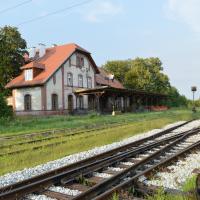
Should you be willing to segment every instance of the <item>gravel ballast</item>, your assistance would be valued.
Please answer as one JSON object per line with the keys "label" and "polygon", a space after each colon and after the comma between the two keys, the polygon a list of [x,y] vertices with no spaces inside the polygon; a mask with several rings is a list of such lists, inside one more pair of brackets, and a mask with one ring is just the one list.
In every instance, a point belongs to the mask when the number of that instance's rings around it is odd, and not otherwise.
{"label": "gravel ballast", "polygon": [[177,189],[181,189],[187,179],[194,175],[193,173],[192,173],[194,169],[199,168],[200,168],[200,151],[198,151],[198,152],[190,154],[183,160],[179,160],[176,164],[168,166],[167,168],[169,172],[157,172],[159,173],[155,174],[154,179],[146,181],[145,180],[145,184],[149,185],[162,186],[166,188]]}
{"label": "gravel ballast", "polygon": [[[138,134],[132,137],[125,139],[121,141],[95,148],[90,150],[64,157],[60,159],[48,162],[45,164],[39,165],[35,167],[31,168],[26,168],[20,171],[18,171],[6,174],[0,177],[0,188],[9,185],[23,180],[28,179],[37,175],[65,166],[70,164],[99,154],[113,149],[127,144],[143,138],[146,137],[150,136],[157,133],[161,131],[180,124],[184,121],[180,121],[175,123],[168,125],[161,129],[156,129],[146,132],[147,133]],[[176,130],[176,133],[188,130],[195,127],[200,126],[200,120],[197,120],[192,122],[187,125]]]}

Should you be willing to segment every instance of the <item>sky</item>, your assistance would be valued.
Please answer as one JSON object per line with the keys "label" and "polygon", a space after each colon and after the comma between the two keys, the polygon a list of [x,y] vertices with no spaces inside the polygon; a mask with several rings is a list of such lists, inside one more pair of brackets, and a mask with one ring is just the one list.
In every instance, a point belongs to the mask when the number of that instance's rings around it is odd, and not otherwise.
{"label": "sky", "polygon": [[[132,59],[138,57],[159,57],[163,63],[164,71],[169,77],[171,84],[177,88],[181,94],[185,94],[188,98],[192,98],[191,90],[191,86],[196,85],[200,92],[200,0],[101,0],[5,0],[0,0],[0,27],[7,25],[16,26],[26,41],[28,47],[37,46],[39,42],[44,44],[48,47],[54,44],[64,44],[73,42],[78,44],[92,53],[92,55],[98,66],[105,64],[107,60]],[[200,94],[197,90],[196,98],[199,98]],[[48,14],[55,13],[52,15]]]}

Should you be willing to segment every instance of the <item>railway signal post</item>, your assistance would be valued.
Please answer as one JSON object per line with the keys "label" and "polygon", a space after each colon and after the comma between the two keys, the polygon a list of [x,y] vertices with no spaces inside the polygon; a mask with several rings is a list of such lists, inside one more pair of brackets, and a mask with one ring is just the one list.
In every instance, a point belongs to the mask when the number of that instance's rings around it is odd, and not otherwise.
{"label": "railway signal post", "polygon": [[195,101],[194,103],[195,98],[194,98],[196,90],[197,92],[197,87],[196,86],[192,86],[191,89],[191,90],[193,94],[193,106],[192,111],[195,112],[196,112]]}

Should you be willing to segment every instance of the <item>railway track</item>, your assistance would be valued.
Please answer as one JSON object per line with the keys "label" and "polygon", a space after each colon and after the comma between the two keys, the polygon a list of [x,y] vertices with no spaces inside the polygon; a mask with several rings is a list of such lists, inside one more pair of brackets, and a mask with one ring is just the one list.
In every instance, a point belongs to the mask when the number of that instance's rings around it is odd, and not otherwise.
{"label": "railway track", "polygon": [[[152,168],[159,160],[163,153],[167,153],[171,154],[173,149],[175,155],[182,150],[180,145],[189,144],[189,142],[183,143],[194,135],[198,135],[200,130],[199,128],[178,134],[173,133],[172,131],[188,123],[185,123],[158,133],[152,136],[145,138],[94,157],[89,158],[79,162],[35,177],[6,187],[0,188],[0,199],[20,199],[24,196],[27,200],[32,198],[26,195],[33,193],[40,195],[45,195],[54,199],[87,199],[101,198],[101,195],[105,195],[105,191],[110,190],[117,185],[122,185],[126,180],[131,179],[146,170],[146,168]],[[108,196],[118,190],[114,190],[108,194]],[[72,195],[69,195],[70,191]]]}
{"label": "railway track", "polygon": [[[40,149],[54,146],[67,143],[68,142],[68,138],[72,136],[79,135],[86,133],[91,133],[96,131],[103,130],[109,128],[115,128],[121,126],[126,125],[125,123],[123,124],[115,124],[109,127],[107,126],[103,126],[99,128],[96,128],[85,130],[71,131],[70,133],[66,133],[67,129],[61,129],[50,131],[45,132],[36,134],[37,133],[28,135],[15,136],[16,138],[13,136],[7,139],[8,140],[11,138],[13,140],[20,137],[25,138],[30,138],[35,135],[36,136],[47,136],[47,137],[20,142],[14,142],[10,144],[5,144],[1,145],[0,143],[0,150],[4,151],[2,152],[4,153],[0,153],[0,157],[22,153],[28,151],[36,150]],[[31,144],[39,144],[30,148],[25,148],[17,150],[11,150],[11,151],[9,150],[13,148],[13,146],[18,147],[24,145],[28,145]],[[62,141],[52,142],[50,141],[56,139],[61,139],[62,137]],[[41,145],[38,143],[46,142],[44,141],[48,141],[51,143]],[[6,148],[8,151],[9,152],[4,152],[5,150]],[[0,138],[1,139],[4,137]]]}

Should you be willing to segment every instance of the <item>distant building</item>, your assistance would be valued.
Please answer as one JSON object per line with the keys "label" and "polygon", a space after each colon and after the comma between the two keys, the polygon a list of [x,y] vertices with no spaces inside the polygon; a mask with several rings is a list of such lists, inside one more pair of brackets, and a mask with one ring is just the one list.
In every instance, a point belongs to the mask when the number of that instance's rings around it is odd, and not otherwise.
{"label": "distant building", "polygon": [[157,103],[158,99],[165,96],[129,90],[125,89],[121,83],[114,78],[114,75],[108,73],[101,68],[97,67],[90,53],[86,50],[76,44],[69,44],[58,46],[55,45],[50,48],[45,48],[45,45],[41,44],[38,49],[33,48],[30,54],[26,53],[25,58],[26,64],[21,67],[22,73],[17,77],[8,83],[5,87],[12,89],[12,106],[17,115],[41,115],[62,114],[87,112],[89,110],[97,110],[100,112],[112,111],[113,106],[122,111],[131,111],[135,109],[133,105],[137,105],[133,97],[141,97],[143,102],[144,97],[153,104]]}

